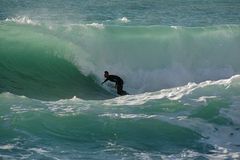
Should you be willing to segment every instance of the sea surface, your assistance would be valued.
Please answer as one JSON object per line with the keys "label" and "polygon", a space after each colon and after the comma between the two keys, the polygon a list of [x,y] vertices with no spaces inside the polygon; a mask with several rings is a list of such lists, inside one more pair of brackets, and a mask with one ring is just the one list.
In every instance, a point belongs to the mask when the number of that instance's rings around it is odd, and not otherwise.
{"label": "sea surface", "polygon": [[[58,160],[77,160],[81,159],[108,160],[240,160],[240,0],[234,0],[57,0],[0,0],[0,160],[31,160],[35,159]],[[103,73],[106,69],[112,74],[119,75],[124,81],[124,89],[131,94],[124,96],[117,96],[113,83],[109,82],[101,85],[104,80]]]}

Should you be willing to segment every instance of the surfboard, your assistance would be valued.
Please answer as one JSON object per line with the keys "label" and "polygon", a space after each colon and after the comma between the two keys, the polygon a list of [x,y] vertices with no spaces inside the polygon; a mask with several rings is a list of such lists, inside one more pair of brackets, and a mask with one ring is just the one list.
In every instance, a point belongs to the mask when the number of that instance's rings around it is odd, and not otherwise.
{"label": "surfboard", "polygon": [[110,89],[111,93],[113,93],[117,95],[118,96],[130,95],[129,94],[128,92],[123,90],[121,95],[117,94],[116,91],[115,84],[111,83],[107,83],[107,85]]}
{"label": "surfboard", "polygon": [[121,94],[122,95],[120,96],[129,95],[129,93],[123,90]]}

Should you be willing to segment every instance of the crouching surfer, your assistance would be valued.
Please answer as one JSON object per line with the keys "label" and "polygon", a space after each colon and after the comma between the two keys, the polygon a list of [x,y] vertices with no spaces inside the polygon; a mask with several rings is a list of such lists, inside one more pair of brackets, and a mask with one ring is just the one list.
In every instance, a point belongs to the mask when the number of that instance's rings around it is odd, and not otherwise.
{"label": "crouching surfer", "polygon": [[103,84],[107,81],[115,82],[115,86],[117,90],[117,93],[122,96],[122,95],[126,95],[128,94],[127,92],[123,90],[123,86],[124,82],[123,81],[119,76],[113,75],[109,75],[109,72],[107,71],[104,72],[104,77],[106,78],[104,82],[101,83]]}

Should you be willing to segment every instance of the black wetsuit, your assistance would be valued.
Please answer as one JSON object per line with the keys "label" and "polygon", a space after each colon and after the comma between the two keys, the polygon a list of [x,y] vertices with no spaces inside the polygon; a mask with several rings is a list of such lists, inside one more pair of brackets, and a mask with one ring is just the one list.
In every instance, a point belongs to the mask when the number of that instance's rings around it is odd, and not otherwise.
{"label": "black wetsuit", "polygon": [[119,77],[115,75],[109,75],[105,80],[103,83],[104,83],[109,80],[109,81],[117,83],[116,84],[117,92],[119,95],[123,95],[127,93],[124,91],[123,90],[123,84],[124,84],[123,80]]}

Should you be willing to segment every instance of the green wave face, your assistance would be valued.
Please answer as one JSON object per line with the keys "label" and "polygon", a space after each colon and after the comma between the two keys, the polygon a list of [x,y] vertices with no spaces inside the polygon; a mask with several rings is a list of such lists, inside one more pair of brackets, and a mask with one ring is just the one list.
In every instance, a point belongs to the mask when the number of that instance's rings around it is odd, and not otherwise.
{"label": "green wave face", "polygon": [[84,99],[103,99],[111,97],[110,94],[96,84],[93,76],[86,76],[77,69],[78,68],[64,58],[63,54],[70,54],[71,50],[67,43],[53,36],[49,36],[39,30],[34,29],[30,26],[26,26],[5,25],[1,26],[0,39],[0,92],[9,92],[34,98],[50,100],[67,98],[71,98],[74,96],[80,97]]}

